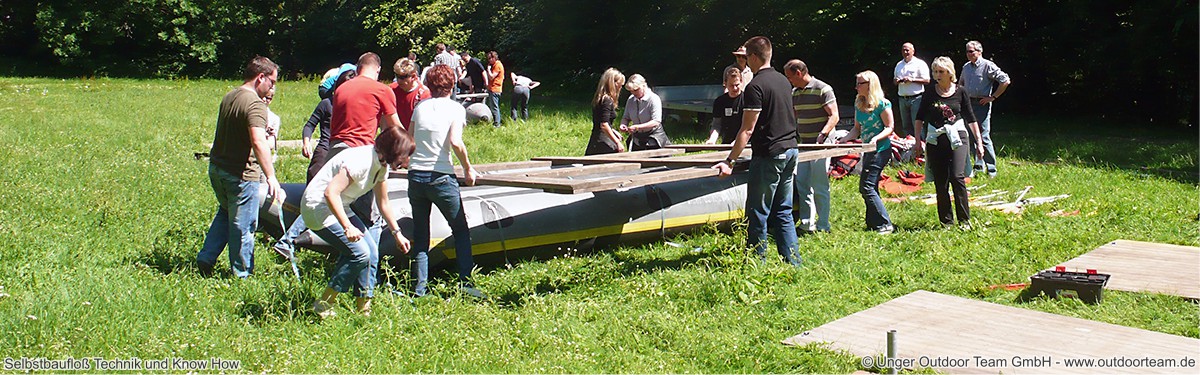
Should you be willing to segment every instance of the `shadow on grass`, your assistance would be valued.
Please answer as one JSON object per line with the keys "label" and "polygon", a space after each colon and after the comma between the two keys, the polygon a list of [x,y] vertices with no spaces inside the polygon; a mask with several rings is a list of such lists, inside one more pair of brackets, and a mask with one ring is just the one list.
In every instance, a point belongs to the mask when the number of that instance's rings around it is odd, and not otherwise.
{"label": "shadow on grass", "polygon": [[236,309],[236,314],[257,326],[283,321],[297,321],[315,318],[308,307],[313,303],[314,299],[303,287],[288,285],[277,285],[264,296],[255,293],[243,296]]}
{"label": "shadow on grass", "polygon": [[1164,129],[1141,127],[1130,127],[1131,123],[1117,123],[1111,120],[1016,118],[1000,124],[1008,128],[994,131],[998,154],[1005,158],[1017,158],[1036,163],[1090,165],[1110,167],[1134,174],[1156,176],[1183,183],[1194,184],[1200,182],[1197,163],[1198,158],[1195,129],[1191,129],[1191,134],[1181,134],[1178,128]]}
{"label": "shadow on grass", "polygon": [[577,288],[597,287],[609,284],[614,280],[656,272],[680,270],[698,262],[702,259],[715,256],[712,252],[690,253],[667,259],[656,258],[650,259],[636,259],[614,255],[612,263],[590,262],[569,270],[569,272],[546,275],[526,284],[528,289],[509,292],[496,297],[498,305],[513,308],[522,307],[529,296],[541,296],[565,293]]}
{"label": "shadow on grass", "polygon": [[198,249],[203,240],[204,232],[193,228],[174,227],[167,230],[154,239],[149,252],[135,256],[130,262],[136,266],[143,267],[154,270],[165,275],[169,275],[178,271],[189,268],[195,270],[195,253],[190,253],[187,249]]}

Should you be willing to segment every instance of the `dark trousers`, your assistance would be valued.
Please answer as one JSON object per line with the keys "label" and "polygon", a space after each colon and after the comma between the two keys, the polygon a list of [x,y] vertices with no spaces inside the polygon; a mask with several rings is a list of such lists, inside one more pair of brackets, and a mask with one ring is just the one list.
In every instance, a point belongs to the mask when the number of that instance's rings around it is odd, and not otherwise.
{"label": "dark trousers", "polygon": [[[967,164],[967,159],[971,148],[971,144],[964,144],[956,149],[951,149],[950,142],[945,134],[939,136],[936,145],[927,145],[927,159],[935,186],[939,219],[942,224],[953,224],[955,211],[961,224],[969,221],[968,191],[966,187],[964,169]],[[951,210],[950,196],[948,186],[953,189],[954,201],[954,211]],[[967,132],[959,131],[960,139],[965,141],[969,140]]]}
{"label": "dark trousers", "polygon": [[530,89],[526,86],[514,86],[513,90],[513,94],[510,105],[511,117],[514,121],[518,119],[518,114],[521,120],[527,120],[529,116],[528,107],[530,96]]}
{"label": "dark trousers", "polygon": [[325,147],[318,146],[314,148],[307,171],[306,183],[311,182],[312,180],[328,160],[328,148]]}

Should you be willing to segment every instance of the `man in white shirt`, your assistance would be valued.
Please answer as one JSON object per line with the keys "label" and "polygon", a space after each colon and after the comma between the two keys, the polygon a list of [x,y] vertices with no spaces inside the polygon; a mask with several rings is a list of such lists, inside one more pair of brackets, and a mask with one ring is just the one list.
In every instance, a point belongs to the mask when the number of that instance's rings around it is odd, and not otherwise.
{"label": "man in white shirt", "polygon": [[897,63],[894,72],[894,82],[898,86],[899,104],[899,124],[896,128],[899,132],[898,136],[912,135],[916,137],[914,123],[921,100],[921,95],[924,91],[924,86],[930,83],[931,76],[929,67],[925,61],[915,57],[915,48],[912,43],[905,42],[902,46],[902,53],[903,59]]}

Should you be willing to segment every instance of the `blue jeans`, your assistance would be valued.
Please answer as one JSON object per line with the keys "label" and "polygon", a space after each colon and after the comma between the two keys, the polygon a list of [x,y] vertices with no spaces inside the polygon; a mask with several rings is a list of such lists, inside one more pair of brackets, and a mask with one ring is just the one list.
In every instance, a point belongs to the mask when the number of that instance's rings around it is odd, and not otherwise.
{"label": "blue jeans", "polygon": [[328,287],[340,293],[353,291],[355,296],[369,298],[373,297],[373,291],[376,284],[379,255],[378,251],[379,227],[367,228],[357,216],[350,216],[351,223],[363,233],[363,238],[356,242],[349,241],[341,224],[335,223],[325,228],[316,230],[315,234],[340,252]]}
{"label": "blue jeans", "polygon": [[493,125],[499,127],[501,124],[500,104],[499,100],[501,94],[496,92],[489,92],[487,98],[486,105],[491,109],[493,121]]}
{"label": "blue jeans", "polygon": [[259,195],[260,181],[244,181],[240,175],[234,175],[210,164],[208,172],[212,188],[218,203],[218,207],[205,238],[202,248],[197,255],[197,263],[210,266],[214,265],[222,251],[228,246],[230,266],[235,276],[242,278],[248,277],[253,269],[254,233],[257,228],[258,212],[261,204]]}
{"label": "blue jeans", "polygon": [[804,162],[798,162],[795,176],[793,201],[794,205],[794,221],[799,224],[801,229],[809,231],[819,230],[824,231],[831,231],[831,226],[829,221],[830,209],[830,183],[828,173],[830,158],[826,158]]}
{"label": "blue jeans", "polygon": [[454,243],[460,283],[468,284],[474,266],[470,234],[462,204],[458,183],[455,176],[438,172],[409,170],[408,198],[412,207],[414,230],[410,255],[413,259],[416,282],[413,293],[421,297],[427,292],[428,270],[428,252],[430,248],[430,224],[431,206],[436,205],[450,227]]}
{"label": "blue jeans", "polygon": [[275,246],[280,248],[284,248],[293,253],[295,249],[294,240],[308,228],[302,216],[297,215],[296,220],[287,229],[281,238],[279,238]]}
{"label": "blue jeans", "polygon": [[922,94],[918,94],[910,97],[899,97],[898,104],[898,114],[897,122],[900,126],[896,129],[902,132],[898,136],[912,135],[916,138],[915,125],[916,115],[921,103]]}
{"label": "blue jeans", "polygon": [[[996,172],[997,168],[996,163],[996,156],[993,143],[990,134],[990,121],[992,104],[980,105],[977,99],[971,99],[972,109],[979,124],[981,136],[984,148],[984,153],[983,160],[975,160],[974,165],[978,168],[983,169],[990,173]],[[972,136],[971,150],[975,150],[974,141]],[[971,169],[971,163],[968,163],[967,170]],[[975,151],[970,151],[969,155],[975,155]]]}
{"label": "blue jeans", "polygon": [[878,191],[878,185],[882,171],[891,159],[891,152],[884,152],[880,154],[874,152],[862,153],[861,161],[863,168],[860,178],[859,189],[865,203],[866,208],[865,221],[868,228],[872,230],[879,230],[891,225],[890,217],[883,203]]}
{"label": "blue jeans", "polygon": [[748,243],[765,262],[766,256],[766,243],[768,230],[775,240],[778,251],[785,261],[795,266],[799,266],[802,260],[798,253],[798,241],[792,216],[793,174],[796,169],[798,150],[793,148],[774,156],[752,156],[749,169],[749,179],[747,183],[747,200],[745,206],[748,218]]}
{"label": "blue jeans", "polygon": [[527,120],[529,116],[528,105],[530,97],[530,88],[527,86],[514,86],[513,92],[513,96],[510,102],[511,117],[514,121],[518,119],[518,115],[520,115],[520,119]]}

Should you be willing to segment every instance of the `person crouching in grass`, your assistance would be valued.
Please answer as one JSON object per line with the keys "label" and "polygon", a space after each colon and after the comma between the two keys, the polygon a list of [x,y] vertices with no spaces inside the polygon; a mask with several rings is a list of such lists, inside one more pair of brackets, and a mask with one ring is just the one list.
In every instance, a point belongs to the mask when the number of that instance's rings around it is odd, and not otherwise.
{"label": "person crouching in grass", "polygon": [[340,152],[326,163],[306,188],[301,209],[303,220],[315,234],[339,251],[339,256],[330,281],[322,296],[314,304],[314,312],[324,319],[335,315],[332,307],[337,294],[354,291],[358,312],[369,316],[371,299],[377,278],[368,265],[378,260],[379,232],[370,230],[350,209],[350,203],[373,189],[376,205],[401,251],[407,253],[411,244],[401,233],[388,201],[386,181],[389,168],[406,166],[415,146],[411,138],[397,127],[387,127],[375,139],[375,144],[355,147]]}

